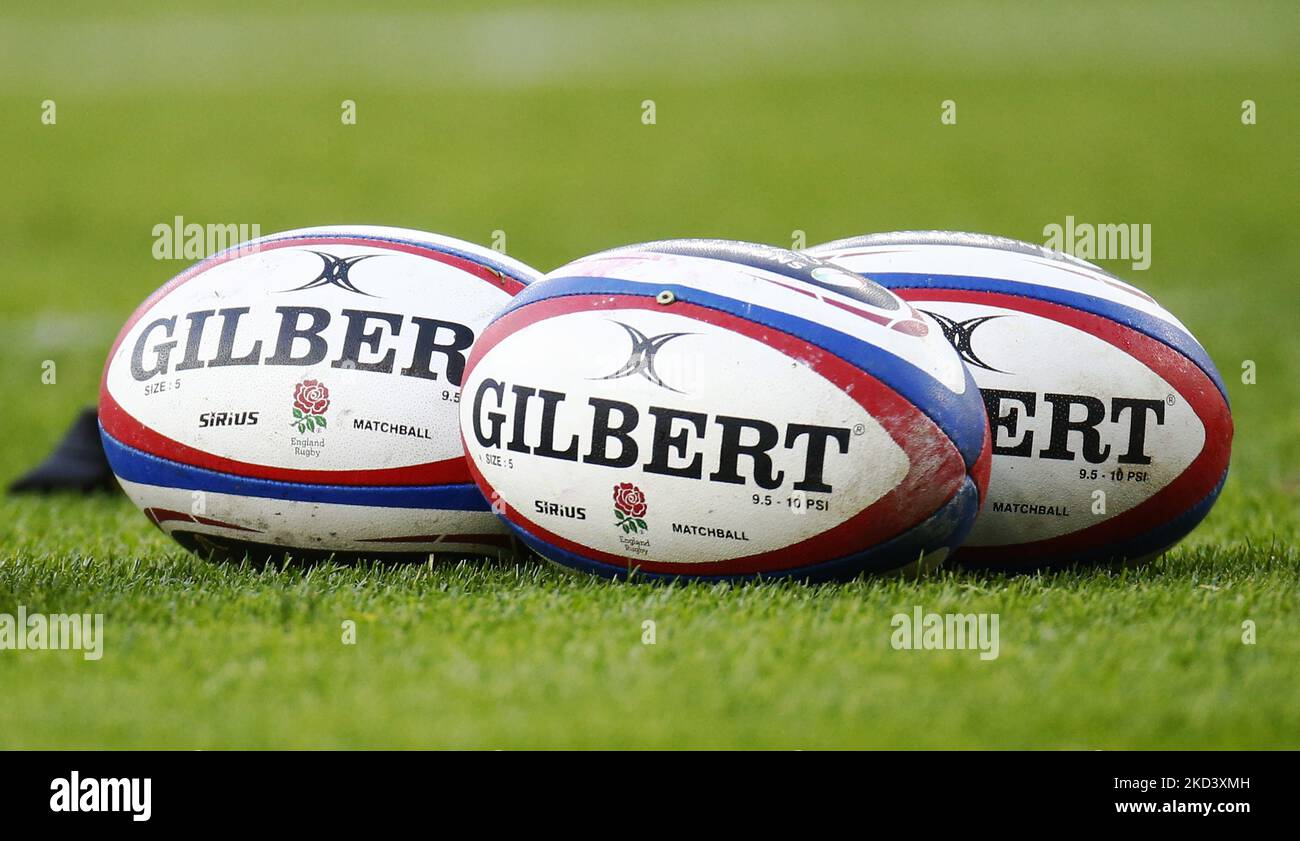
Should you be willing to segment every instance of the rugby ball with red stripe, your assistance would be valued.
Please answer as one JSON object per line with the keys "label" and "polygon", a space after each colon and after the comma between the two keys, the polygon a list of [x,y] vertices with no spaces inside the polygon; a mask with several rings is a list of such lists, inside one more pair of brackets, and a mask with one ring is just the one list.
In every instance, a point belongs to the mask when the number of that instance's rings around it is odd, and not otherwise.
{"label": "rugby ball with red stripe", "polygon": [[131,316],[112,347],[103,375],[99,411],[103,442],[111,467],[128,495],[160,529],[199,554],[229,557],[422,557],[434,553],[495,553],[512,541],[474,485],[466,466],[457,421],[462,379],[471,346],[484,325],[538,274],[517,261],[470,243],[417,231],[367,225],[300,229],[251,241],[194,265],[157,290]]}
{"label": "rugby ball with red stripe", "polygon": [[1138,561],[1159,554],[1187,535],[1208,513],[1226,480],[1233,429],[1226,388],[1209,356],[1184,325],[1144,292],[1087,262],[1035,245],[987,235],[945,232],[899,232],[841,240],[808,250],[889,288],[938,321],[979,385],[990,421],[993,456],[988,498],[970,535],[953,560],[968,566],[1018,570],[1095,562]]}
{"label": "rugby ball with red stripe", "polygon": [[461,405],[462,433],[475,481],[522,540],[554,563],[607,576],[722,578],[765,577],[834,578],[933,565],[961,541],[973,520],[987,475],[989,435],[977,388],[937,324],[885,288],[822,261],[768,246],[713,240],[674,240],[631,246],[579,259],[523,290],[487,327],[470,355]]}

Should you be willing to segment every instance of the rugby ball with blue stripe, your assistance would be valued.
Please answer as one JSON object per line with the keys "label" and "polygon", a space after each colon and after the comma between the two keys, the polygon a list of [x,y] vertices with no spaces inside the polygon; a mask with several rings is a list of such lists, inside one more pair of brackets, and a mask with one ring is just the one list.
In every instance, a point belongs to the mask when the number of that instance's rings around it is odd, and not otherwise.
{"label": "rugby ball with blue stripe", "polygon": [[157,290],[132,315],[113,344],[102,378],[99,412],[104,448],[121,486],[155,525],[198,554],[236,558],[423,557],[435,553],[496,553],[513,542],[475,486],[466,466],[457,423],[461,386],[470,349],[479,332],[537,273],[515,260],[467,242],[412,230],[363,225],[294,230],[245,243],[194,265]]}
{"label": "rugby ball with blue stripe", "polygon": [[937,323],[882,286],[823,261],[779,248],[718,240],[669,240],[607,251],[569,263],[524,290],[488,325],[470,355],[461,404],[462,433],[474,479],[521,539],[543,556],[564,566],[612,577],[706,578],[787,577],[822,579],[932,566],[960,543],[974,519],[987,477],[989,436],[978,389]]}
{"label": "rugby ball with blue stripe", "polygon": [[1209,356],[1185,326],[1147,294],[1090,263],[1037,245],[989,235],[949,232],[899,232],[850,238],[811,248],[808,253],[833,262],[886,287],[936,319],[978,383],[990,421],[993,456],[988,498],[970,535],[953,560],[965,565],[1014,571],[1102,562],[1137,562],[1157,555],[1187,535],[1212,508],[1227,476],[1233,429],[1226,388]]}

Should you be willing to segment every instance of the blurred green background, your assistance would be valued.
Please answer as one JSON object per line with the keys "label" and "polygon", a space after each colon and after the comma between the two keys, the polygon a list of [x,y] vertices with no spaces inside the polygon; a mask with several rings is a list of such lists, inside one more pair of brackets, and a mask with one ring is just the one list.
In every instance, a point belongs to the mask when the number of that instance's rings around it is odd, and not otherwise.
{"label": "blurred green background", "polygon": [[[79,407],[93,403],[106,347],[133,306],[187,263],[152,259],[153,226],[173,221],[260,224],[262,232],[348,221],[422,228],[486,244],[502,230],[510,253],[544,271],[591,251],[650,238],[711,235],[784,244],[906,228],[977,230],[1042,242],[1044,225],[1066,221],[1151,224],[1152,265],[1142,273],[1117,260],[1102,264],[1155,296],[1199,336],[1228,382],[1237,426],[1232,473],[1218,508],[1182,547],[1145,570],[1002,581],[950,574],[922,584],[863,582],[837,587],[624,587],[571,578],[532,564],[266,572],[208,567],[168,543],[124,500],[0,500],[0,610],[105,611],[109,636],[105,659],[0,651],[0,746],[623,745],[1300,746],[1300,643],[1298,310],[1300,171],[1300,7],[1293,3],[894,4],[723,2],[363,4],[6,3],[0,15],[0,390],[0,481],[7,482],[46,452]],[[889,616],[919,603],[928,610],[1001,611],[1003,655],[989,664],[967,653],[901,653],[888,648]],[[364,624],[358,647],[338,646],[339,622],[351,616]],[[659,621],[660,643],[640,645],[642,619]],[[1259,623],[1258,645],[1240,644],[1241,621]],[[943,101],[956,102],[957,124],[940,124]],[[1243,100],[1256,102],[1257,125],[1242,124]],[[343,100],[356,102],[356,125],[341,123]],[[1258,384],[1240,382],[1245,360],[1257,364]],[[57,123],[42,124],[43,101],[54,101]],[[642,123],[644,101],[653,99],[656,124]],[[41,382],[48,359],[56,363],[57,383]]]}

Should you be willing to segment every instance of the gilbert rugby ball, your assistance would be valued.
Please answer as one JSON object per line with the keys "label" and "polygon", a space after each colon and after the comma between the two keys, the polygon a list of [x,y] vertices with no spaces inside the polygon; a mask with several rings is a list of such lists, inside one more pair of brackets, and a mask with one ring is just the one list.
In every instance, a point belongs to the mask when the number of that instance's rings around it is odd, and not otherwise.
{"label": "gilbert rugby ball", "polygon": [[99,411],[103,443],[113,471],[128,495],[160,529],[194,552],[225,557],[381,557],[496,552],[511,541],[470,479],[456,422],[465,362],[478,332],[537,273],[497,252],[450,238],[410,230],[364,226],[299,229],[255,240],[197,263],[155,292],[131,316],[113,344],[103,375]]}
{"label": "gilbert rugby ball", "polygon": [[1163,551],[1191,531],[1213,506],[1226,477],[1233,429],[1225,386],[1208,355],[1184,325],[1143,292],[1087,262],[1039,246],[994,236],[943,232],[903,232],[852,238],[816,247],[809,251],[888,287],[938,320],[981,388],[993,436],[993,463],[987,500],[970,535],[953,560],[966,565],[1015,570],[1093,562],[1138,561]]}
{"label": "gilbert rugby ball", "polygon": [[462,434],[475,480],[524,542],[555,563],[603,575],[830,578],[936,563],[961,540],[975,516],[988,463],[987,427],[977,389],[935,323],[886,290],[839,268],[783,249],[717,240],[676,240],[627,247],[577,260],[521,292],[485,330],[470,356],[461,405]]}

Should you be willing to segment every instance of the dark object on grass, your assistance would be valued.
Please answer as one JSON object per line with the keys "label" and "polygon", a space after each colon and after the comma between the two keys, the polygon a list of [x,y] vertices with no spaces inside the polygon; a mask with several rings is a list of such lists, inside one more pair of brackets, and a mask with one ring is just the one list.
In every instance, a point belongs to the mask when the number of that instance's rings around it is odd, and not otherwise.
{"label": "dark object on grass", "polygon": [[96,409],[90,408],[83,410],[53,452],[38,466],[12,483],[9,488],[9,493],[43,493],[72,490],[86,493],[115,491],[118,487],[104,452],[99,432]]}
{"label": "dark object on grass", "polygon": [[[178,529],[167,533],[185,548],[204,560],[217,563],[237,564],[245,562],[256,568],[285,566],[290,564],[306,568],[331,563],[347,566],[368,563],[391,565],[432,562],[436,559],[428,552],[380,552],[372,553],[294,548],[193,531]],[[513,563],[529,554],[527,548],[513,536],[501,535],[501,549],[495,556],[486,554],[457,556],[450,554],[441,556],[442,562],[450,564],[459,560],[477,563]]]}

